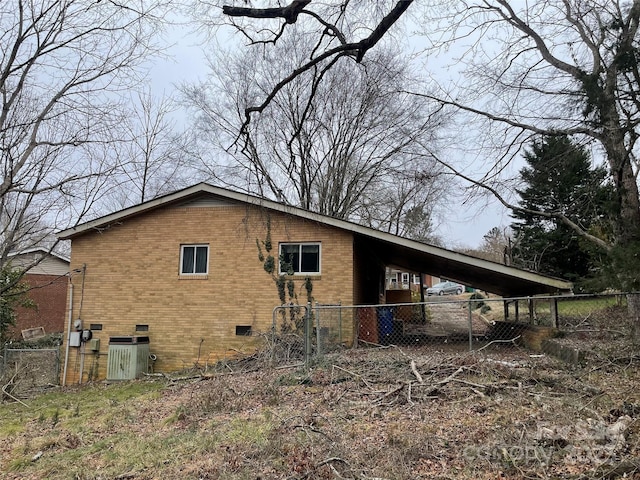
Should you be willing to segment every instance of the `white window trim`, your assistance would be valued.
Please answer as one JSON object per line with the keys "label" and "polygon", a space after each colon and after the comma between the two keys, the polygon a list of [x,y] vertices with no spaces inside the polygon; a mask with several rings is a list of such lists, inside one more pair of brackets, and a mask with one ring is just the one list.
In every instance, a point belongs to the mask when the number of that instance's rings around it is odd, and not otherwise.
{"label": "white window trim", "polygon": [[[210,254],[210,249],[209,244],[199,243],[201,244],[180,244],[179,276],[204,276],[208,275],[209,270]],[[202,273],[188,273],[182,271],[183,265],[183,261],[184,251],[185,247],[196,247],[196,251],[198,247],[207,247],[207,255],[206,272]],[[195,263],[195,255],[194,257],[194,265]]]}
{"label": "white window trim", "polygon": [[403,272],[401,275],[401,280],[402,284],[409,284],[410,280],[410,278],[409,273]]}
{"label": "white window trim", "polygon": [[[280,259],[282,246],[287,245],[299,245],[301,250],[302,245],[311,245],[318,246],[318,272],[294,272],[293,275],[296,276],[317,276],[321,275],[322,269],[322,246],[321,242],[281,242],[278,246],[278,271],[280,275],[287,275],[287,272],[282,272]],[[299,256],[301,261],[302,257],[301,251],[300,251]]]}
{"label": "white window trim", "polygon": [[412,281],[414,285],[420,285],[420,275],[418,274],[413,274]]}

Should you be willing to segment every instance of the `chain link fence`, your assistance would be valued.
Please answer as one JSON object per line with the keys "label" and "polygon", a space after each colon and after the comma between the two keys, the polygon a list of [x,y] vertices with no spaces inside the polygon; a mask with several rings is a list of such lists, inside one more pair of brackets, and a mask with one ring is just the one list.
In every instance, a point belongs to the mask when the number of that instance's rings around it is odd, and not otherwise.
{"label": "chain link fence", "polygon": [[6,397],[13,398],[27,398],[48,388],[59,384],[60,360],[60,348],[20,349],[10,348],[5,344],[0,361],[0,398]]}
{"label": "chain link fence", "polygon": [[312,358],[353,345],[354,339],[353,331],[355,311],[353,307],[347,307],[337,304],[309,304],[305,306],[295,305],[285,305],[274,308],[272,331],[267,337],[268,349],[271,353],[272,364],[281,366],[307,362]]}
{"label": "chain link fence", "polygon": [[272,346],[273,363],[283,365],[307,362],[310,358],[346,348],[370,345],[432,345],[471,350],[483,348],[490,343],[522,343],[538,351],[546,338],[561,336],[575,342],[606,344],[606,340],[618,336],[631,337],[633,326],[627,308],[627,294],[503,298],[493,297],[476,292],[460,295],[435,297],[420,303],[348,306],[336,304],[292,305],[276,307],[273,316]]}

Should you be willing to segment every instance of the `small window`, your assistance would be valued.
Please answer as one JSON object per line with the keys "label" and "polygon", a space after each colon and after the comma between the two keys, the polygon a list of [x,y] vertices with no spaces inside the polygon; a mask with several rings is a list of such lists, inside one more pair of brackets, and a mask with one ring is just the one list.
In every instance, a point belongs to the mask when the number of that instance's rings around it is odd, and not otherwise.
{"label": "small window", "polygon": [[137,326],[136,324],[135,331],[138,332],[146,332],[149,330],[149,326],[145,324],[138,324]]}
{"label": "small window", "polygon": [[209,245],[183,245],[181,248],[181,266],[180,273],[183,275],[199,275],[208,273],[208,257]]}
{"label": "small window", "polygon": [[90,325],[90,330],[95,331],[101,331],[103,327],[103,325],[102,324],[92,323]]}
{"label": "small window", "polygon": [[418,285],[420,285],[420,275],[418,274],[413,274],[413,284]]}
{"label": "small window", "polygon": [[409,282],[409,273],[402,273],[402,283],[404,284],[408,284]]}
{"label": "small window", "polygon": [[320,274],[320,243],[287,243],[285,244],[280,244],[280,273],[283,274]]}
{"label": "small window", "polygon": [[239,336],[251,336],[252,334],[252,327],[250,326],[237,325],[236,328],[236,335]]}

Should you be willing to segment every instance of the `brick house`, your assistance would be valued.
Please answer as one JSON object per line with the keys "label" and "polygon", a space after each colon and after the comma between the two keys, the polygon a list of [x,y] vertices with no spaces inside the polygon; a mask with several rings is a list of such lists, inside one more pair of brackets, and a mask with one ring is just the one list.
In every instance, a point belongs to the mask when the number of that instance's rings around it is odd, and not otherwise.
{"label": "brick house", "polygon": [[444,265],[454,270],[457,263],[464,263],[460,271],[472,276],[477,268],[493,270],[497,278],[511,288],[557,290],[569,288],[571,284],[533,274],[524,276],[516,269],[469,257],[279,203],[203,184],[194,186],[86,223],[59,233],[59,238],[72,240],[70,294],[72,327],[92,332],[91,351],[85,343],[69,348],[70,331],[65,336],[65,365],[63,384],[106,377],[109,340],[117,336],[142,336],[149,338],[149,350],[156,358],[155,371],[173,371],[214,361],[232,353],[255,348],[258,332],[268,331],[272,324],[272,311],[280,302],[276,287],[259,258],[259,244],[264,256],[264,243],[270,238],[275,258],[284,253],[292,259],[297,294],[306,302],[302,279],[312,278],[314,302],[348,305],[384,303],[386,266],[395,264],[410,266],[413,271],[437,270]]}
{"label": "brick house", "polygon": [[18,307],[17,312],[16,325],[10,328],[8,334],[9,338],[16,340],[20,339],[24,330],[43,328],[45,333],[62,333],[64,329],[65,312],[67,307],[66,301],[69,266],[69,259],[61,255],[42,249],[30,249],[10,256],[11,267],[18,269],[29,268],[21,280],[30,287],[28,295],[36,307],[32,308]]}

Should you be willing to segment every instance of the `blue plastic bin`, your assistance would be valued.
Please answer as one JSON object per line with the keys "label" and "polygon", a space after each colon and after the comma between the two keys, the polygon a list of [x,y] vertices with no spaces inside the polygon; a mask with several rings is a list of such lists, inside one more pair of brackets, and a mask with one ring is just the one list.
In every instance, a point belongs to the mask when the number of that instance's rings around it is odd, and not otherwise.
{"label": "blue plastic bin", "polygon": [[382,338],[392,335],[394,326],[393,323],[394,318],[393,311],[393,307],[378,307],[378,328],[379,336]]}

